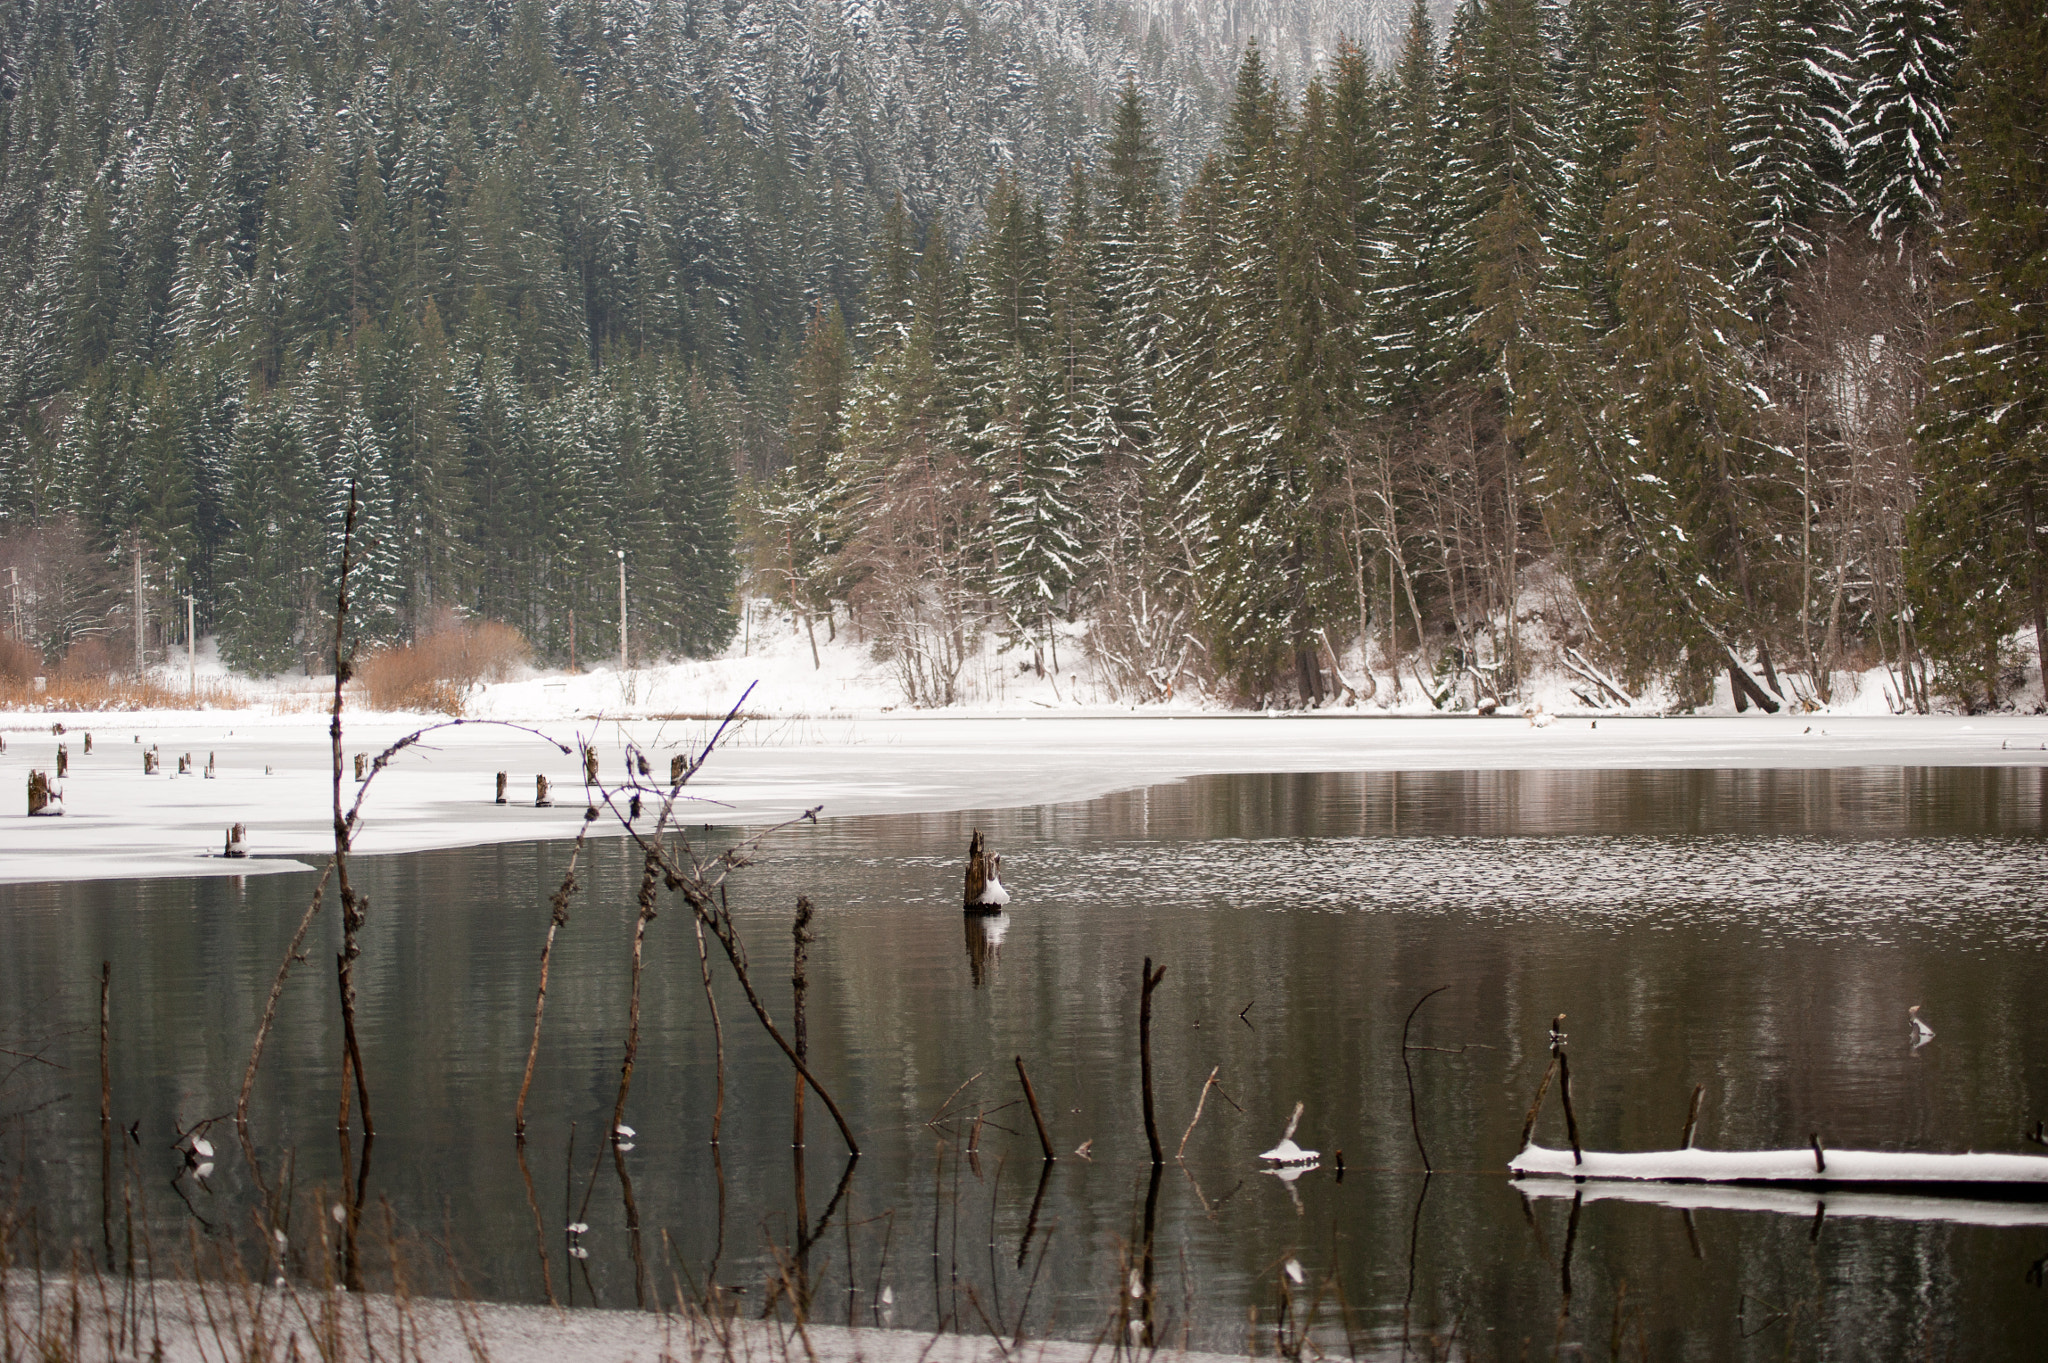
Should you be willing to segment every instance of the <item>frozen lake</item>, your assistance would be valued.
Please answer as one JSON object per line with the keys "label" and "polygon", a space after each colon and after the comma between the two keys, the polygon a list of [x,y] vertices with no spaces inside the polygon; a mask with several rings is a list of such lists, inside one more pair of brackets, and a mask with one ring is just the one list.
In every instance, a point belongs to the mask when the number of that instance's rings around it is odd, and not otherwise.
{"label": "frozen lake", "polygon": [[[734,904],[771,1009],[787,1022],[790,909],[800,893],[819,905],[808,1005],[811,1057],[867,1147],[848,1179],[830,1120],[813,1101],[801,1183],[790,1147],[790,1073],[717,962],[729,1070],[722,1151],[707,1144],[716,1075],[694,938],[680,903],[650,925],[630,1154],[602,1151],[623,1048],[637,863],[617,841],[598,843],[556,954],[523,1170],[511,1133],[541,936],[570,845],[528,841],[358,859],[372,909],[358,972],[366,1063],[378,1122],[364,1205],[390,1200],[416,1280],[444,1280],[444,1239],[471,1289],[496,1301],[631,1304],[672,1280],[730,1285],[754,1313],[771,1274],[809,1293],[817,1319],[1095,1338],[1149,1305],[1156,1339],[1265,1354],[1304,1327],[1327,1353],[1438,1352],[1452,1335],[1481,1356],[1549,1353],[1560,1337],[1604,1356],[1617,1329],[1655,1354],[1904,1356],[1943,1340],[1974,1356],[2021,1354],[2047,1321],[2048,1212],[1864,1199],[1830,1215],[1809,1199],[1525,1198],[1506,1178],[1555,1012],[1568,1013],[1577,1106],[1588,1146],[1626,1150],[1674,1145],[1695,1083],[1705,1085],[1700,1144],[1721,1148],[1802,1146],[2014,1151],[2048,1108],[2048,786],[2039,767],[1873,766],[1815,770],[1524,770],[1207,776],[1077,802],[1007,810],[839,819],[779,835],[734,882]],[[0,1098],[0,1174],[20,1185],[46,1252],[128,1253],[124,1192],[158,1257],[183,1263],[190,1242],[246,1245],[258,1192],[223,1122],[212,1177],[181,1176],[174,1131],[231,1110],[262,996],[315,876],[283,874],[14,885],[0,891],[0,1044],[56,1062],[14,1069]],[[340,1075],[331,906],[286,997],[253,1107],[267,1173],[289,1192],[295,1270],[322,1273],[318,1211],[344,1182],[334,1122]],[[1155,1069],[1168,1164],[1153,1187],[1139,1106],[1138,973],[1148,954],[1169,968],[1155,1000]],[[992,934],[957,911],[961,855],[972,827],[991,836],[1016,902]],[[117,1145],[103,1203],[96,1023],[100,961],[111,961],[113,1117],[138,1140]],[[1297,1101],[1322,1166],[1289,1183],[1257,1168]],[[1045,1180],[1015,1077],[1014,1055],[1030,1065],[1061,1158]],[[1411,1033],[1417,1117],[1437,1174],[1425,1182],[1410,1121],[1400,1033],[1417,998],[1441,985]],[[1171,1159],[1212,1066],[1219,1078],[1179,1166]],[[1938,1035],[1912,1050],[1905,1009],[1917,1002]],[[1538,1135],[1564,1143],[1554,1099]]]}

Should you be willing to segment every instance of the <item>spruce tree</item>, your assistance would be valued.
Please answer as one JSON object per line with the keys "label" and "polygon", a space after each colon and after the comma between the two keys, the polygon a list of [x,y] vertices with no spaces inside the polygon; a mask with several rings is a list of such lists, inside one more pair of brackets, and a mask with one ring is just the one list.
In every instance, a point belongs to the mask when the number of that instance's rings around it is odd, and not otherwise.
{"label": "spruce tree", "polygon": [[2030,0],[1988,0],[1979,11],[1981,27],[1960,73],[1952,173],[1940,244],[1955,267],[1953,327],[1935,363],[1918,451],[1925,484],[1912,527],[1912,577],[1923,635],[1949,660],[1949,684],[1968,699],[1997,697],[2000,639],[2024,620],[2048,669],[2048,561],[2048,294],[2048,17]]}
{"label": "spruce tree", "polygon": [[1851,181],[1858,208],[1869,217],[1872,235],[1890,238],[1930,224],[1938,212],[1941,179],[1949,164],[1944,147],[1950,132],[1949,108],[1958,53],[1957,20],[1948,0],[1869,0],[1855,58],[1861,77],[1848,118]]}

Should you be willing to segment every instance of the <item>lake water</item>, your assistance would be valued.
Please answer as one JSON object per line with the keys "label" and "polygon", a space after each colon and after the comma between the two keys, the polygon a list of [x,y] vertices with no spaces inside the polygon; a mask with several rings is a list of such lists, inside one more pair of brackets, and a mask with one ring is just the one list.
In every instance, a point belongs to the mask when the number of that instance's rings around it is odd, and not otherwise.
{"label": "lake water", "polygon": [[[2048,1325],[2048,1225],[1981,1225],[1914,1206],[1675,1207],[1519,1191],[1504,1174],[1544,1064],[1550,1017],[1567,1013],[1577,1115],[1590,1148],[1671,1147],[1700,1084],[1700,1145],[2016,1150],[2048,1109],[2048,796],[2040,770],[1872,770],[1348,774],[1205,778],[1064,807],[829,822],[776,835],[733,881],[733,900],[768,1007],[788,1023],[791,908],[802,893],[820,910],[810,955],[809,1054],[865,1146],[849,1178],[831,1120],[813,1100],[803,1163],[791,1152],[791,1072],[715,958],[728,1070],[722,1147],[708,1144],[717,1070],[689,915],[667,896],[648,932],[630,1153],[603,1148],[624,1046],[638,859],[615,841],[595,845],[556,953],[523,1162],[511,1132],[550,897],[571,849],[541,842],[357,860],[371,906],[358,972],[362,1039],[378,1127],[363,1201],[372,1285],[398,1245],[410,1279],[503,1300],[632,1306],[719,1284],[756,1312],[770,1283],[806,1294],[818,1319],[1093,1339],[1147,1326],[1157,1341],[1266,1353],[1306,1332],[1327,1353],[1540,1357],[1576,1349],[1738,1357],[2025,1354]],[[263,996],[312,886],[314,875],[0,887],[0,1046],[54,1063],[0,1061],[0,1176],[15,1185],[16,1253],[146,1255],[162,1266],[253,1246],[259,1192],[225,1121],[207,1129],[221,1156],[205,1181],[184,1172],[176,1132],[231,1111]],[[286,995],[252,1105],[265,1174],[289,1210],[292,1271],[320,1278],[346,1178],[334,1121],[341,1077],[331,904]],[[1166,1167],[1154,1185],[1140,1110],[1139,964],[1148,955],[1168,968],[1155,998],[1154,1063]],[[958,912],[961,859],[974,826],[1003,854],[1013,909],[993,926]],[[98,1093],[98,979],[110,961],[112,1108],[121,1129],[104,1189]],[[1259,1169],[1297,1102],[1322,1166],[1289,1181]],[[1012,1058],[1029,1065],[1061,1158],[1045,1178]],[[1911,1049],[1908,1005],[1921,1004],[1937,1038]],[[1178,1163],[1173,1158],[1212,1067],[1218,1079]],[[1538,1138],[1565,1143],[1554,1095]]]}

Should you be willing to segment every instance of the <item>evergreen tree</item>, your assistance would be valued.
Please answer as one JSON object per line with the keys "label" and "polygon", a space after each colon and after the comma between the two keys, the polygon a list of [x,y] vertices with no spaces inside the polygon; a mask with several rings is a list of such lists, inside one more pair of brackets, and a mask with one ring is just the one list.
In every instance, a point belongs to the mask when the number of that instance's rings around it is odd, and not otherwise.
{"label": "evergreen tree", "polygon": [[1869,216],[1872,234],[1884,237],[1910,232],[1932,221],[1938,211],[1940,183],[1948,164],[1944,147],[1950,132],[1949,110],[1957,51],[1956,18],[1947,0],[1869,0],[1855,58],[1861,77],[1847,124],[1852,184],[1858,208]]}
{"label": "evergreen tree", "polygon": [[221,657],[234,670],[260,674],[278,674],[318,648],[307,636],[325,607],[318,601],[323,567],[317,560],[326,547],[322,513],[322,479],[300,442],[295,424],[281,401],[256,404],[237,426],[232,454],[227,533],[219,567],[221,594],[217,617]]}
{"label": "evergreen tree", "polygon": [[2042,98],[2048,65],[2048,16],[2027,0],[1986,0],[1976,41],[1962,67],[1943,249],[1956,266],[1954,326],[1936,362],[1918,451],[1926,481],[1913,525],[1913,578],[1924,634],[1950,662],[1951,685],[1967,698],[1997,699],[2000,640],[2022,620],[2031,626],[2048,668],[2048,586],[2044,586],[2044,513],[2048,513],[2048,229],[2048,102]]}
{"label": "evergreen tree", "polygon": [[1727,139],[1728,98],[1720,30],[1711,20],[1703,26],[1681,102],[1668,112],[1654,108],[1609,211],[1619,324],[1612,335],[1620,442],[1599,461],[1621,534],[1608,559],[1632,627],[1631,646],[1639,665],[1672,665],[1685,650],[1696,685],[1721,665],[1741,666],[1736,651],[1745,639],[1760,647],[1766,672],[1771,666],[1767,642],[1773,517],[1768,504],[1786,484],[1757,435],[1757,392],[1747,373],[1754,330],[1735,285],[1741,202]]}

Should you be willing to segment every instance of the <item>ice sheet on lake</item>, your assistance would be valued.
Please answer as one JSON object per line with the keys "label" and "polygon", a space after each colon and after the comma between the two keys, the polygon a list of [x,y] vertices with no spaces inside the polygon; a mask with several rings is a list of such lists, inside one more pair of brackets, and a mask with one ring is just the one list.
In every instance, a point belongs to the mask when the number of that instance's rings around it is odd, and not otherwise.
{"label": "ice sheet on lake", "polygon": [[[764,719],[742,726],[690,785],[689,822],[766,824],[822,804],[824,816],[987,809],[1074,801],[1201,774],[1330,771],[2039,765],[2048,718],[1829,717],[1824,728],[1800,717],[1565,720],[1539,731],[1516,719],[1391,719],[1324,713],[1282,716],[1102,712],[1043,716],[900,715]],[[331,846],[331,769],[325,716],[305,711],[0,716],[0,882],[152,875],[258,874],[298,866],[263,856],[323,856]],[[626,743],[637,745],[665,773],[669,756],[698,750],[713,726],[703,718],[611,720],[571,715],[534,724],[572,752],[520,730],[479,725],[439,730],[378,777],[357,849],[366,854],[575,835],[584,805],[576,743],[588,739],[600,752],[602,779],[617,779]],[[30,822],[24,816],[27,771],[51,768],[58,741],[71,745],[65,818]],[[345,751],[373,755],[426,721],[417,716],[365,715],[346,721]],[[214,859],[228,824],[247,823],[252,861]],[[219,779],[175,775],[175,756],[189,751],[199,768],[215,755]],[[1431,893],[1459,895],[1470,870],[1438,874]],[[553,808],[533,808],[535,774],[554,785]],[[166,772],[144,777],[141,750],[156,745]],[[494,807],[494,774],[509,773],[509,804]],[[1600,893],[1597,864],[1580,877],[1586,893]],[[81,753],[84,731],[96,736],[93,755]]]}

